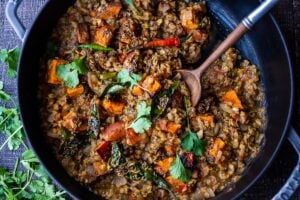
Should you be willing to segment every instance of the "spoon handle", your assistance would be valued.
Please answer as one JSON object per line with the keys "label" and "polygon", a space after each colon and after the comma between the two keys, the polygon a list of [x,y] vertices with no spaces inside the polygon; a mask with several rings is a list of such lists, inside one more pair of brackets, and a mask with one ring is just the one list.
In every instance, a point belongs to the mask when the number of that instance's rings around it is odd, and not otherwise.
{"label": "spoon handle", "polygon": [[232,46],[247,32],[252,28],[254,24],[268,12],[279,0],[265,0],[264,2],[260,4],[260,6],[253,11],[246,17],[242,20],[242,21],[228,36],[218,47],[202,64],[201,66],[194,70],[194,73],[198,75],[200,77],[201,74],[215,61],[228,49]]}

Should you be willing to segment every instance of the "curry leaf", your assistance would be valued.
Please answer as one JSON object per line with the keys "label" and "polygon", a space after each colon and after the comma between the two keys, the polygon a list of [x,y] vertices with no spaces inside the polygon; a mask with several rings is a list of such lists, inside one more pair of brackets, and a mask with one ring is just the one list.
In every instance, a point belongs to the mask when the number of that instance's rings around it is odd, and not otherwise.
{"label": "curry leaf", "polygon": [[158,118],[158,117],[164,113],[172,96],[176,90],[179,86],[180,81],[179,80],[175,80],[173,84],[167,89],[160,92],[155,96],[152,102],[151,111],[151,117],[154,119]]}
{"label": "curry leaf", "polygon": [[93,50],[97,51],[101,51],[108,52],[113,50],[113,48],[106,47],[96,44],[83,44],[78,46],[81,48],[84,48]]}

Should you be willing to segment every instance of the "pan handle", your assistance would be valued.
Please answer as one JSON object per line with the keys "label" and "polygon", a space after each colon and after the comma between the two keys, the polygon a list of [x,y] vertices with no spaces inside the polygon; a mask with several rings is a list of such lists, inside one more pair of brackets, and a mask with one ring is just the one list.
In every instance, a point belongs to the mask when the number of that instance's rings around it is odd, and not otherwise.
{"label": "pan handle", "polygon": [[287,200],[291,198],[293,194],[297,189],[300,185],[300,137],[297,133],[295,129],[291,127],[288,134],[288,139],[294,148],[298,155],[298,162],[292,173],[289,178],[284,185],[279,191],[272,199],[273,200]]}
{"label": "pan handle", "polygon": [[6,17],[10,23],[16,33],[21,40],[23,41],[25,37],[26,29],[20,19],[17,14],[17,10],[19,6],[22,1],[23,0],[9,0],[7,4],[5,14],[6,12]]}

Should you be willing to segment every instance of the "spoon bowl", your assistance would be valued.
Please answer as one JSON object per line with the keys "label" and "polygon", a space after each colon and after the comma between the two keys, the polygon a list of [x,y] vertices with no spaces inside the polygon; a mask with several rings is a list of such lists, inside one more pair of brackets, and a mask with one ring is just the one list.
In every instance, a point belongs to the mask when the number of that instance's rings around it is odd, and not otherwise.
{"label": "spoon bowl", "polygon": [[187,85],[190,91],[191,95],[191,100],[193,105],[195,104],[192,102],[197,102],[200,100],[201,96],[201,83],[200,79],[198,75],[194,73],[194,70],[178,70],[178,71],[182,76],[182,77]]}

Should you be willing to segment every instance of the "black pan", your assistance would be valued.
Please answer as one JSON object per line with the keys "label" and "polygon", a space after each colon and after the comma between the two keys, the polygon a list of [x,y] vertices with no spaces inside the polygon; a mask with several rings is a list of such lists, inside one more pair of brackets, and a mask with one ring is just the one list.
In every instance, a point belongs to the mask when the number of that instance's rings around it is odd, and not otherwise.
{"label": "black pan", "polygon": [[[271,15],[269,15],[259,22],[250,33],[247,34],[237,45],[237,47],[245,57],[258,66],[261,72],[263,84],[266,96],[265,103],[267,110],[268,124],[265,133],[265,144],[257,158],[247,170],[238,182],[215,197],[215,199],[232,199],[236,198],[245,192],[260,177],[270,164],[274,158],[287,134],[290,141],[300,156],[300,139],[294,129],[289,125],[293,102],[293,76],[291,64],[286,44],[277,24]],[[46,143],[43,136],[43,130],[40,129],[40,124],[36,97],[37,94],[39,63],[41,57],[45,51],[47,41],[57,21],[66,11],[68,7],[74,3],[74,0],[48,0],[33,23],[30,29],[25,29],[16,14],[20,0],[9,0],[6,11],[7,17],[23,42],[22,52],[19,64],[18,79],[18,93],[21,115],[29,143],[48,172],[72,197],[80,199],[99,199],[85,188],[70,177],[55,158],[50,147]],[[218,21],[224,35],[230,30],[245,16],[258,6],[259,2],[252,0],[209,0],[208,5],[214,19]],[[298,186],[300,181],[300,163],[299,161],[288,181],[273,199],[287,199],[291,196]]]}

